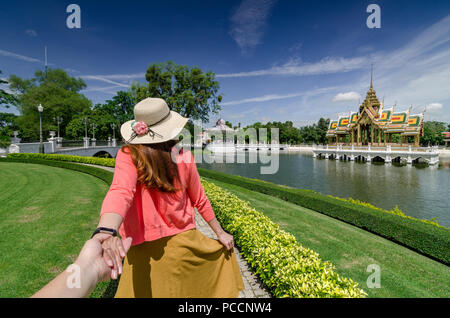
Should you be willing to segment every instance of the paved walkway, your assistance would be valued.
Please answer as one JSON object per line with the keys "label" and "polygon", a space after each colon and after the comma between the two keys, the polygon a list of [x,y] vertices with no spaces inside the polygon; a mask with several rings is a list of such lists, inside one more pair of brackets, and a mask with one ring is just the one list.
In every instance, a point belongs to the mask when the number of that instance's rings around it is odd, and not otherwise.
{"label": "paved walkway", "polygon": [[[244,290],[240,292],[238,298],[268,298],[272,297],[268,290],[267,290],[256,276],[251,272],[248,264],[243,258],[235,246],[234,250],[241,272],[244,283]],[[195,220],[197,229],[202,232],[206,236],[214,239],[218,239],[214,232],[207,223],[200,215],[196,210]],[[94,165],[88,164],[83,164],[86,165],[93,166],[99,168],[113,172],[114,172],[114,168]]]}

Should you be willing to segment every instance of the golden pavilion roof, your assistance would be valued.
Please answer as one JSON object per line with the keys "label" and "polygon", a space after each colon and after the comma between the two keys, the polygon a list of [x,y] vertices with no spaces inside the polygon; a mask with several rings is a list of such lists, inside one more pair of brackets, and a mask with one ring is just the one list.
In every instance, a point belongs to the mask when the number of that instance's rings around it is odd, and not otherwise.
{"label": "golden pavilion roof", "polygon": [[364,123],[371,123],[375,125],[380,129],[387,133],[399,133],[403,135],[417,135],[423,133],[423,127],[424,113],[420,114],[410,115],[410,110],[399,112],[394,112],[394,106],[389,109],[384,109],[384,100],[381,104],[376,95],[376,92],[373,87],[372,76],[370,86],[363,103],[360,104],[359,113],[351,111],[348,116],[339,116],[337,120],[331,120],[326,136],[328,137],[332,137],[343,134],[348,134],[357,125]]}

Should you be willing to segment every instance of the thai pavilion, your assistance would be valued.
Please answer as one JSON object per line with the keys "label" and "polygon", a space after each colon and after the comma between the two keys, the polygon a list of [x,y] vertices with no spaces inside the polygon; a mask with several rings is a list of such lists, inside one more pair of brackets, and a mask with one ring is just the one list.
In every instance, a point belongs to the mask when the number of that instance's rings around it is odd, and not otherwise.
{"label": "thai pavilion", "polygon": [[384,99],[380,104],[373,86],[373,82],[371,78],[370,88],[367,93],[365,99],[359,108],[359,112],[351,112],[347,115],[338,117],[338,120],[331,120],[329,126],[326,136],[329,140],[329,144],[348,144],[362,146],[366,145],[377,146],[385,146],[391,143],[392,135],[399,135],[400,139],[396,144],[401,146],[408,145],[412,140],[415,147],[419,146],[420,136],[423,136],[423,129],[424,111],[420,114],[410,114],[411,107],[408,111],[395,112],[395,106],[388,108],[384,108]]}

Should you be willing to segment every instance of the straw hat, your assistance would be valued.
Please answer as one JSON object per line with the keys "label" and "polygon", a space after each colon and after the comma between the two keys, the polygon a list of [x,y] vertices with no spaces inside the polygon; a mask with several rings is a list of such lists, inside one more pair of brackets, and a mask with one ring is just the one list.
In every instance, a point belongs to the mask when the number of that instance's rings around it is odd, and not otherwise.
{"label": "straw hat", "polygon": [[121,127],[121,134],[127,144],[147,144],[164,142],[175,138],[181,131],[189,119],[184,117],[176,112],[170,110],[166,102],[160,98],[147,98],[134,105],[134,113],[135,119],[125,122]]}

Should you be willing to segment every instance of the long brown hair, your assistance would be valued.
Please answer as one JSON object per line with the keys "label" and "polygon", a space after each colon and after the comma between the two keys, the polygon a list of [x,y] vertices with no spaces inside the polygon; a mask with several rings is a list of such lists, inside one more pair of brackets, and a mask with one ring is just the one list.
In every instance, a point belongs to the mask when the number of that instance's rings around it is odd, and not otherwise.
{"label": "long brown hair", "polygon": [[129,144],[122,147],[122,150],[128,154],[127,148],[137,169],[138,177],[138,182],[149,188],[156,188],[163,192],[175,192],[179,190],[181,185],[177,164],[171,159],[172,147],[176,145],[179,142],[176,140],[170,140],[165,142],[152,144]]}

